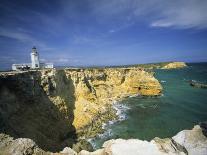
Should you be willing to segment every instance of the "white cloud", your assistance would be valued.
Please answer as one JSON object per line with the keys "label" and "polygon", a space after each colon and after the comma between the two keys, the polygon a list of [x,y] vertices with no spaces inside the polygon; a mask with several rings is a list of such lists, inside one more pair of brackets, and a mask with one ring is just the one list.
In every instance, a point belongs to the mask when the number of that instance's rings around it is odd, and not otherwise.
{"label": "white cloud", "polygon": [[112,29],[108,32],[113,33],[116,31],[113,29]]}
{"label": "white cloud", "polygon": [[120,22],[127,21],[127,17],[134,21],[139,21],[148,23],[152,27],[164,27],[189,28],[199,28],[197,29],[207,28],[207,12],[206,14],[207,6],[207,0],[172,0],[174,1],[167,0],[136,0],[104,0],[102,1],[90,1],[93,9],[94,14],[100,17],[98,19],[101,21],[108,19],[113,19]]}
{"label": "white cloud", "polygon": [[30,32],[24,31],[23,31],[20,29],[12,29],[0,27],[0,36],[10,38],[10,39],[14,39],[20,41],[20,42],[28,44],[32,46],[36,46],[40,48],[41,51],[54,51],[55,49],[51,47],[48,47],[45,43],[38,40],[31,35]]}
{"label": "white cloud", "polygon": [[159,10],[158,8],[159,14],[159,19],[153,21],[151,24],[152,27],[167,27],[186,28],[196,28],[198,29],[207,28],[207,16],[206,12],[207,8],[207,1],[193,0],[183,0],[179,1],[176,1],[170,5],[169,3],[166,7],[159,8],[161,9]]}
{"label": "white cloud", "polygon": [[60,58],[56,60],[57,62],[62,63],[66,63],[70,61],[70,59],[66,58]]}
{"label": "white cloud", "polygon": [[30,37],[30,36],[25,33],[22,33],[17,31],[11,30],[1,27],[0,28],[0,36],[6,37],[9,38],[18,40],[22,42],[29,42],[27,41],[32,42],[34,42],[34,39]]}

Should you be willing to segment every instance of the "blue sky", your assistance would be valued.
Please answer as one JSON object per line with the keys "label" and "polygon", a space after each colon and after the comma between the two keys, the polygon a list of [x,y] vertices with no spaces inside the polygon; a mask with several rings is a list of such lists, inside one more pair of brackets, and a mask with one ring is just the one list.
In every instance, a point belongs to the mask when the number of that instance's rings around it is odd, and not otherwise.
{"label": "blue sky", "polygon": [[190,62],[207,61],[207,0],[109,0],[17,0],[0,0],[0,66],[9,66],[13,63],[30,62],[30,52],[32,47],[36,46],[40,54],[41,61],[54,62],[55,65],[70,65],[77,66],[100,65],[117,65],[145,63],[167,61],[185,61]]}

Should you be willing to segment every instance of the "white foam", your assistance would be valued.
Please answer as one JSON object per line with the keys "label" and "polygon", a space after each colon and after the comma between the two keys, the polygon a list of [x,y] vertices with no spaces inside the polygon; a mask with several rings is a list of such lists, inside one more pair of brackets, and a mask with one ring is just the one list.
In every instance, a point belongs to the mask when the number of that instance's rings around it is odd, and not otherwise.
{"label": "white foam", "polygon": [[105,129],[107,125],[106,123],[102,123],[102,129]]}
{"label": "white foam", "polygon": [[111,137],[113,134],[111,129],[106,130],[104,133],[101,134],[98,134],[97,137],[103,139],[109,137]]}
{"label": "white foam", "polygon": [[102,123],[102,129],[106,130],[103,132],[105,133],[100,134],[99,133],[96,137],[88,139],[88,141],[92,146],[95,149],[97,146],[95,142],[97,138],[100,139],[106,139],[113,136],[113,133],[111,128],[110,130],[110,126],[119,121],[122,121],[127,119],[126,112],[126,111],[130,109],[131,108],[123,104],[119,103],[116,101],[114,101],[112,107],[116,110],[116,114],[118,117],[118,119],[116,120],[111,120],[106,123]]}
{"label": "white foam", "polygon": [[128,97],[131,98],[141,96],[141,94],[137,93],[139,94],[135,94]]}
{"label": "white foam", "polygon": [[117,103],[115,104],[113,104],[113,108],[116,110],[116,114],[118,117],[118,121],[122,121],[126,119],[127,119],[126,112],[126,111],[130,109],[129,107],[123,104]]}

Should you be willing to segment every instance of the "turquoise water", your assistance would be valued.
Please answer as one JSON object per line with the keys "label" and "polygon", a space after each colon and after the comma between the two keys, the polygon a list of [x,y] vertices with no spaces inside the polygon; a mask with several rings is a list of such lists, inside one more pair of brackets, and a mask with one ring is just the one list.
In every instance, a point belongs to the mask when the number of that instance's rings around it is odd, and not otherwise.
{"label": "turquoise water", "polygon": [[189,80],[194,80],[202,82],[207,84],[207,64],[202,64],[189,64],[188,63],[189,67],[184,69],[168,70],[156,70],[156,77],[161,83],[163,87],[163,95],[159,97],[147,98],[138,97],[134,97],[128,98],[121,102],[119,107],[121,111],[121,121],[107,123],[104,127],[106,130],[104,134],[99,135],[94,139],[91,140],[91,141],[95,148],[99,148],[106,140],[114,138],[122,138],[126,139],[133,138],[138,138],[144,140],[150,140],[156,137],[170,137],[174,135],[178,132],[184,129],[190,129],[201,121],[207,121],[207,89],[196,88],[189,86]]}

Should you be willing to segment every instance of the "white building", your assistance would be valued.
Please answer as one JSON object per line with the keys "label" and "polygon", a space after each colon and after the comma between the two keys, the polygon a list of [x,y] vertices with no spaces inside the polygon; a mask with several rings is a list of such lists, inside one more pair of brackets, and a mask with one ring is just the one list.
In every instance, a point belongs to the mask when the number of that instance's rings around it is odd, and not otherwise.
{"label": "white building", "polygon": [[36,47],[34,47],[32,48],[31,57],[31,68],[34,69],[40,68],[39,55],[37,51]]}
{"label": "white building", "polygon": [[49,68],[53,68],[53,63],[41,63],[39,60],[39,53],[37,51],[36,47],[34,47],[32,48],[31,57],[31,63],[17,64],[13,64],[12,66],[12,70],[25,70],[34,69]]}

